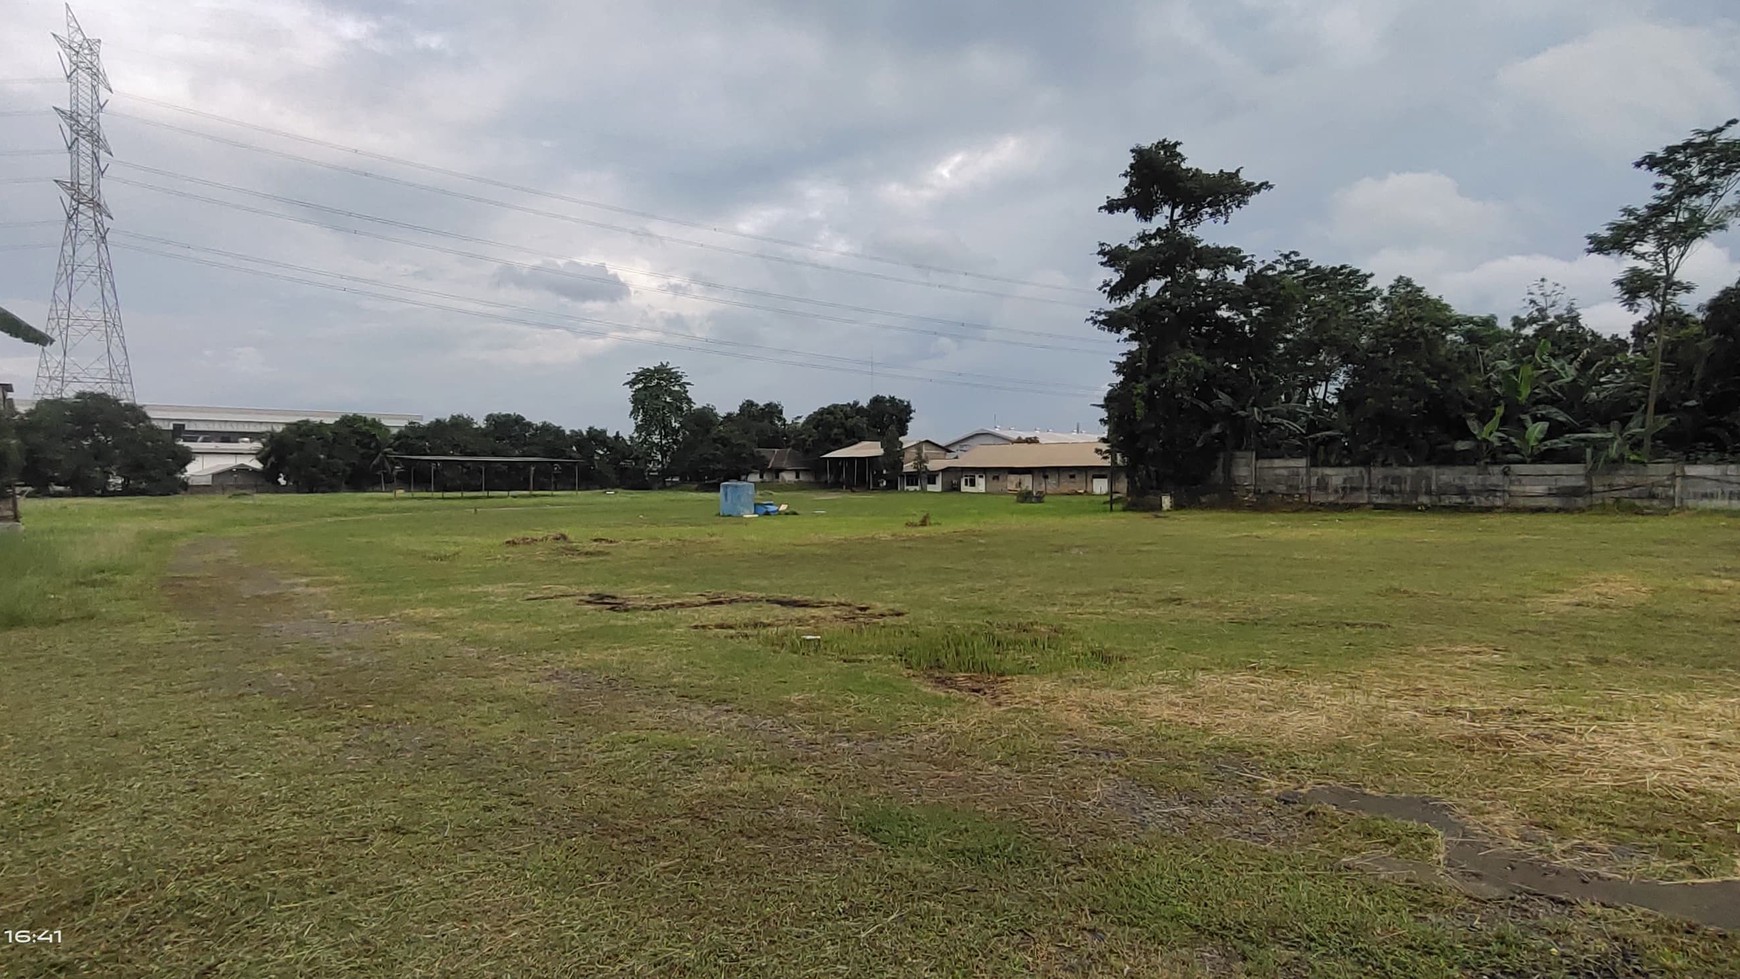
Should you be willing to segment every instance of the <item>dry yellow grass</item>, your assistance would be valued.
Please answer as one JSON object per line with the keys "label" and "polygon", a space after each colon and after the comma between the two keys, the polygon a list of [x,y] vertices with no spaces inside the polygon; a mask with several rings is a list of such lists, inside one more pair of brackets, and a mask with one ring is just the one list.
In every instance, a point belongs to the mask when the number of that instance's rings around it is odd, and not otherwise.
{"label": "dry yellow grass", "polygon": [[1652,591],[1649,587],[1628,576],[1589,576],[1574,587],[1544,596],[1536,601],[1536,611],[1551,614],[1581,608],[1608,609],[1624,609],[1639,606],[1649,599]]}
{"label": "dry yellow grass", "polygon": [[1553,701],[1547,688],[1520,688],[1491,674],[1488,664],[1503,653],[1487,646],[1442,648],[1430,670],[1370,670],[1329,678],[1266,672],[1158,676],[1154,682],[1127,689],[1085,688],[1050,678],[1019,678],[1008,686],[1005,702],[1039,707],[1085,726],[1102,726],[1115,717],[1182,726],[1274,745],[1312,746],[1335,742],[1358,744],[1424,739],[1445,743],[1477,756],[1474,762],[1503,780],[1503,760],[1522,757],[1542,763],[1529,767],[1527,778],[1565,786],[1632,787],[1666,795],[1740,796],[1740,688],[1734,685],[1676,692],[1613,691],[1608,698],[1573,706]]}

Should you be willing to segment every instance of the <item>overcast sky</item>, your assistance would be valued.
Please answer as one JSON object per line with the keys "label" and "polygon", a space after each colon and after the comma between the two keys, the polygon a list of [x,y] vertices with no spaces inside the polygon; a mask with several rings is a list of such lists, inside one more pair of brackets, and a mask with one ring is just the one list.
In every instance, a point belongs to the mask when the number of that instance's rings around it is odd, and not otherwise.
{"label": "overcast sky", "polygon": [[[115,93],[108,118],[115,268],[139,399],[150,402],[466,413],[506,410],[574,425],[626,426],[625,374],[664,359],[689,372],[699,401],[781,400],[794,417],[823,403],[891,391],[913,400],[921,432],[947,438],[977,426],[1094,427],[1115,344],[1085,324],[1099,279],[1095,246],[1131,235],[1133,223],[1096,214],[1136,143],[1176,137],[1200,166],[1238,167],[1277,186],[1221,233],[1260,255],[1287,249],[1423,281],[1467,311],[1510,316],[1533,279],[1561,281],[1601,329],[1624,331],[1629,319],[1610,302],[1614,264],[1582,255],[1583,236],[1648,191],[1629,163],[1642,153],[1740,113],[1740,25],[1732,0],[1142,0],[1134,2],[605,3],[564,0],[84,0],[75,7],[88,35],[100,38]],[[0,302],[40,324],[54,277],[63,156],[29,154],[61,147],[50,105],[66,103],[51,32],[63,29],[60,3],[14,0],[1,27]],[[1706,294],[1740,276],[1732,235],[1700,254],[1689,272]],[[350,289],[344,292],[145,253],[139,247],[258,270],[236,255],[272,260],[277,274]],[[0,350],[0,377],[28,390],[36,359],[19,346]],[[488,185],[347,151],[346,147],[492,179]],[[163,106],[163,102],[337,145],[303,142]]]}

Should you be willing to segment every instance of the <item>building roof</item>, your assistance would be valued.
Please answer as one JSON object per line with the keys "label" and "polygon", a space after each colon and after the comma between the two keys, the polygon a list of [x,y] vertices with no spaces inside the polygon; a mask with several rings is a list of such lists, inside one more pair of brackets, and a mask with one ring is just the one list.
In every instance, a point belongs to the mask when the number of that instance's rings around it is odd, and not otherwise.
{"label": "building roof", "polygon": [[1039,444],[1022,442],[979,446],[956,458],[932,461],[928,468],[975,469],[1005,468],[1014,469],[1045,468],[1111,468],[1110,457],[1102,453],[1105,444],[1098,442],[1074,442]]}
{"label": "building roof", "polygon": [[762,459],[761,469],[765,471],[785,471],[808,470],[813,468],[809,459],[793,448],[761,448],[756,450]]}
{"label": "building roof", "polygon": [[883,450],[880,442],[876,440],[864,440],[823,455],[821,459],[847,459],[878,458],[883,455]]}
{"label": "building roof", "polygon": [[1105,435],[1097,433],[1073,432],[1059,432],[1039,430],[1022,430],[1002,428],[982,428],[965,434],[946,444],[951,446],[980,435],[991,435],[1009,443],[1025,440],[1032,440],[1044,444],[1092,443],[1103,441]]}
{"label": "building roof", "polygon": [[262,471],[263,467],[259,462],[250,459],[239,461],[217,461],[201,466],[189,467],[183,474],[189,478],[206,477],[238,470]]}

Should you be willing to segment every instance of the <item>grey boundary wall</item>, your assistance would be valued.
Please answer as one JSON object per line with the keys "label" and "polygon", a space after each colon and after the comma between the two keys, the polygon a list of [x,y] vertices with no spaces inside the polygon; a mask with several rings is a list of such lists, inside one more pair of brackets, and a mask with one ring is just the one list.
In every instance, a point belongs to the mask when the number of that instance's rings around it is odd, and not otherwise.
{"label": "grey boundary wall", "polygon": [[1648,508],[1740,510],[1740,464],[1653,464],[1589,469],[1580,465],[1489,464],[1485,466],[1367,467],[1316,467],[1301,459],[1260,459],[1248,452],[1231,454],[1221,478],[1236,498],[1329,506],[1424,507],[1529,510],[1580,510],[1622,501]]}

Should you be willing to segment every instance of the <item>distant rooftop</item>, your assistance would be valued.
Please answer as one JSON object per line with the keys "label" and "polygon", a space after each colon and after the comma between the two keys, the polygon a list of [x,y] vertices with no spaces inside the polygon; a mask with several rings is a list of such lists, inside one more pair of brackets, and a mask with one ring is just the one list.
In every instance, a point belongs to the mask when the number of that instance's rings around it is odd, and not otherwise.
{"label": "distant rooftop", "polygon": [[1034,441],[1044,444],[1095,443],[1104,440],[1104,433],[1084,432],[1065,432],[1045,430],[1028,430],[994,427],[979,429],[969,432],[945,444],[954,445],[977,436],[990,435],[1007,442]]}

